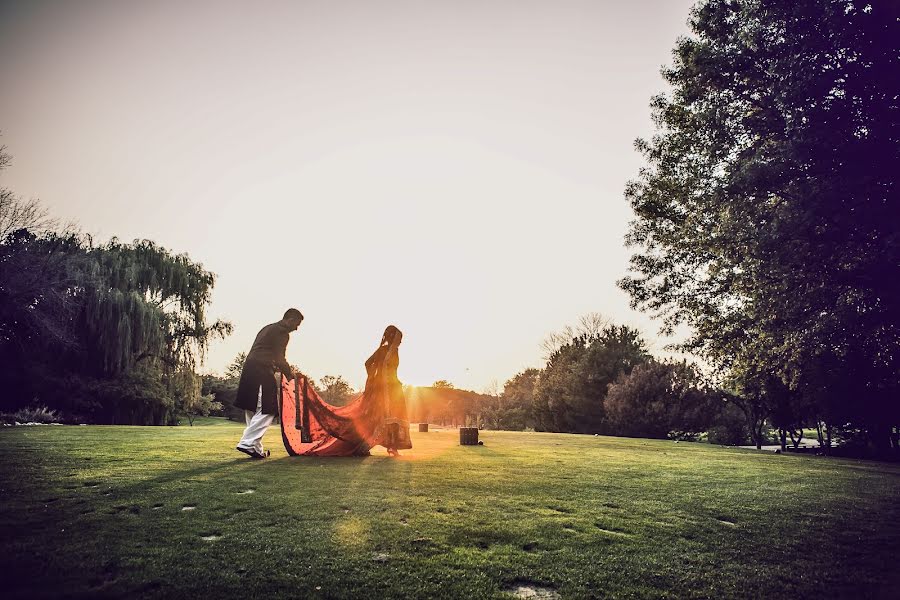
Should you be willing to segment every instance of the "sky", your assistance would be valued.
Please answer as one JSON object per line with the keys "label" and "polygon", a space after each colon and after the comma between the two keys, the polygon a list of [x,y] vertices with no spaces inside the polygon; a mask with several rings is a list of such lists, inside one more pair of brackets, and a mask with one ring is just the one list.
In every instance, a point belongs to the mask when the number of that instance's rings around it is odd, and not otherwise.
{"label": "sky", "polygon": [[75,221],[98,241],[148,239],[190,257],[218,276],[208,315],[233,322],[234,334],[211,345],[203,372],[220,372],[240,352],[248,350],[257,331],[294,306],[307,317],[288,345],[287,358],[311,376],[340,375],[359,388],[365,381],[364,363],[389,323],[404,331],[399,376],[406,384],[427,385],[440,378],[477,392],[543,362],[541,340],[591,311],[641,330],[657,355],[673,340],[657,336],[659,323],[629,308],[629,298],[615,283],[627,273],[630,251],[622,241],[632,214],[623,190],[644,163],[632,142],[653,133],[649,101],[667,88],[660,74],[686,24],[692,0],[578,1],[467,0],[274,2],[0,1],[0,141],[14,158],[0,182],[24,198],[39,198],[56,218]]}

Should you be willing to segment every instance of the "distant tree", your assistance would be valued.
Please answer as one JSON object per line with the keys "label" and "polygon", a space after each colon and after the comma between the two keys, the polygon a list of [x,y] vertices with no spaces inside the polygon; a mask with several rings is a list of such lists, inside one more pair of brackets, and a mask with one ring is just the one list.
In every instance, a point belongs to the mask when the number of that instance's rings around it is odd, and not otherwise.
{"label": "distant tree", "polygon": [[[103,397],[118,406],[85,403],[85,410],[98,420],[157,424],[174,421],[172,400],[176,395],[176,373],[182,370],[194,371],[211,341],[231,333],[231,325],[223,321],[208,322],[205,313],[216,277],[184,255],[176,255],[148,240],[124,244],[115,239],[99,245],[72,229],[57,229],[39,203],[22,201],[5,190],[0,193],[0,227],[6,234],[0,241],[0,362],[5,366],[0,375],[3,408],[15,408],[38,399],[51,406],[63,401],[56,387],[63,373],[81,379],[68,385],[73,389],[104,388]],[[139,395],[106,393],[116,386],[129,390],[131,383],[153,373],[159,374],[168,392],[151,411]],[[122,405],[131,399],[137,403],[130,409]],[[0,151],[0,166],[9,163]]]}
{"label": "distant tree", "polygon": [[628,374],[622,374],[609,388],[605,404],[607,412],[610,432],[616,435],[664,439],[668,438],[694,440],[711,425],[716,402],[704,387],[699,370],[685,362],[661,362],[651,360],[637,366]]}
{"label": "distant tree", "polygon": [[[174,424],[174,418],[177,414],[176,401],[165,381],[162,373],[157,364],[145,360],[129,370],[110,377],[94,377],[69,371],[61,376],[52,374],[37,381],[42,397],[46,398],[65,411],[73,413],[89,421],[118,425],[149,425]],[[60,394],[59,389],[65,389],[67,394]]]}
{"label": "distant tree", "polygon": [[247,354],[246,352],[240,352],[226,368],[225,377],[230,380],[239,380]]}
{"label": "distant tree", "polygon": [[[685,322],[693,332],[682,348],[696,352],[732,380],[753,371],[774,374],[791,390],[816,399],[818,416],[832,423],[856,423],[868,431],[874,444],[883,449],[890,443],[890,428],[900,424],[900,381],[896,367],[900,349],[900,245],[896,226],[897,196],[900,185],[900,63],[900,3],[886,0],[856,3],[845,0],[712,0],[696,5],[689,20],[693,35],[678,40],[674,65],[663,72],[673,91],[651,101],[658,134],[636,143],[648,164],[625,191],[636,215],[626,241],[639,249],[631,259],[631,274],[619,283],[632,296],[632,305],[662,318],[666,333]],[[767,404],[761,395],[743,398],[749,412]],[[758,380],[739,384],[762,395]]]}
{"label": "distant tree", "polygon": [[501,394],[502,389],[497,379],[493,379],[483,388],[482,394],[486,396],[496,397]]}
{"label": "distant tree", "polygon": [[454,389],[454,385],[446,380],[438,380],[433,383],[431,387],[441,389]]}
{"label": "distant tree", "polygon": [[600,313],[596,312],[591,312],[580,317],[576,325],[567,325],[559,331],[552,332],[546,336],[541,343],[541,347],[544,353],[544,359],[548,360],[557,350],[570,343],[577,338],[584,337],[590,338],[600,334],[603,329],[612,323]]}
{"label": "distant tree", "polygon": [[720,405],[719,409],[713,416],[711,425],[707,432],[709,443],[730,446],[738,446],[747,444],[751,440],[748,427],[748,421],[744,413],[733,403],[728,402]]}
{"label": "distant tree", "polygon": [[650,358],[644,341],[637,330],[624,326],[608,325],[596,334],[579,336],[562,346],[551,355],[534,388],[533,409],[535,428],[540,430],[585,433],[605,433],[605,413],[604,402],[609,384],[613,382],[622,374],[630,373],[634,367]]}
{"label": "distant tree", "polygon": [[216,400],[215,393],[202,394],[202,379],[190,370],[180,369],[176,372],[174,384],[176,408],[179,414],[187,418],[191,427],[197,416],[209,416],[212,411],[222,411],[223,405]]}
{"label": "distant tree", "polygon": [[323,400],[332,405],[337,406],[343,406],[353,396],[354,392],[353,388],[340,376],[325,375],[319,381],[318,386],[319,394]]}
{"label": "distant tree", "polygon": [[[57,221],[49,217],[47,209],[37,199],[21,200],[6,188],[0,188],[0,239],[5,239],[17,231],[26,230],[36,234],[43,234],[55,230],[59,225]],[[1,161],[3,148],[0,148],[0,159]]]}
{"label": "distant tree", "polygon": [[503,409],[500,394],[500,388],[498,380],[494,379],[485,386],[482,393],[482,398],[476,408],[477,415],[476,419],[479,427],[483,427],[491,429],[500,429],[501,414]]}
{"label": "distant tree", "polygon": [[534,389],[540,370],[529,368],[517,374],[505,383],[499,398],[500,406],[499,416],[497,425],[499,429],[514,430],[521,430],[533,426],[532,407],[534,396]]}
{"label": "distant tree", "polygon": [[221,408],[211,407],[210,414],[221,414],[233,421],[244,422],[244,411],[233,406],[235,400],[241,373],[246,356],[246,352],[240,352],[226,368],[224,375],[210,374],[201,376],[201,395],[213,395],[217,403],[221,404]]}
{"label": "distant tree", "polygon": [[768,429],[769,424],[780,429],[782,445],[784,446],[787,433],[803,426],[808,409],[803,404],[803,397],[801,393],[790,389],[778,376],[764,369],[765,361],[748,359],[744,353],[732,361],[731,369],[724,381],[726,389],[722,395],[723,399],[739,409],[746,419],[751,442],[759,448],[769,442]]}
{"label": "distant tree", "polygon": [[[0,240],[4,240],[16,231],[26,230],[36,234],[41,234],[58,230],[59,222],[49,216],[47,209],[36,199],[26,200],[19,198],[12,190],[0,186]],[[12,157],[7,151],[7,147],[3,144],[0,148],[0,172],[12,163]]]}

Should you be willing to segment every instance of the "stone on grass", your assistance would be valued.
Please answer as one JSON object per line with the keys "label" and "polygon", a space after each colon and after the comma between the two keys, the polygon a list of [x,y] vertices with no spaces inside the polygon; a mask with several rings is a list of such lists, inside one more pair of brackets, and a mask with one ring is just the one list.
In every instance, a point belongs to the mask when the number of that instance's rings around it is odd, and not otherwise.
{"label": "stone on grass", "polygon": [[531,583],[520,582],[513,584],[509,587],[503,590],[505,593],[510,594],[519,598],[533,600],[556,600],[561,598],[560,594],[554,589]]}

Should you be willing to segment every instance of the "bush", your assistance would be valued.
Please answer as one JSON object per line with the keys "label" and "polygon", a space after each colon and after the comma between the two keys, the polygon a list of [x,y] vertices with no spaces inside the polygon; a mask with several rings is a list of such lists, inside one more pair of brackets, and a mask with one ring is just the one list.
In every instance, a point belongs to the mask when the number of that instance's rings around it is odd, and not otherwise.
{"label": "bush", "polygon": [[632,369],[630,374],[623,374],[609,386],[605,403],[610,433],[625,436],[694,441],[710,424],[709,414],[716,408],[714,398],[703,386],[699,370],[686,362],[659,362],[652,359]]}
{"label": "bush", "polygon": [[735,406],[728,404],[718,413],[713,426],[709,428],[707,436],[709,443],[713,444],[735,446],[750,444],[750,437],[749,432],[744,414]]}
{"label": "bush", "polygon": [[45,406],[40,407],[29,407],[23,408],[11,414],[6,412],[3,416],[3,420],[8,422],[25,423],[41,423],[46,424],[57,423],[61,423],[62,420],[58,412]]}

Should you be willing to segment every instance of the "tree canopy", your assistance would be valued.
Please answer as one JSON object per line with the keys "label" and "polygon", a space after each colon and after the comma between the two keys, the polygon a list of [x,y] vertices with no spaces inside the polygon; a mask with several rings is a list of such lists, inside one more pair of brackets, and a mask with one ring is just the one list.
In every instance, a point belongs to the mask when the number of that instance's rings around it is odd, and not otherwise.
{"label": "tree canopy", "polygon": [[[12,408],[36,401],[60,406],[46,399],[62,396],[72,399],[65,408],[86,417],[142,422],[163,422],[174,419],[174,402],[197,404],[200,386],[193,371],[212,340],[231,333],[231,324],[220,320],[208,322],[206,312],[216,277],[186,255],[177,255],[146,239],[127,244],[114,239],[100,245],[71,227],[50,220],[38,202],[21,200],[4,188],[0,194],[0,226],[5,234],[0,240],[0,358],[8,368],[3,369],[4,408]],[[125,402],[125,395],[115,400],[115,394],[97,392],[117,382],[129,390],[133,382],[147,380],[147,370],[157,372],[167,393],[158,395],[157,410],[149,411],[109,406],[108,402]],[[9,163],[8,156],[0,150],[0,166]],[[107,398],[107,405],[96,398]]]}
{"label": "tree canopy", "polygon": [[805,396],[819,418],[838,424],[854,422],[869,429],[878,444],[886,444],[890,425],[900,425],[898,394],[900,339],[900,242],[896,220],[900,151],[900,4],[888,0],[860,3],[838,0],[712,0],[698,4],[690,16],[692,35],[678,40],[673,65],[662,72],[672,91],[651,101],[657,134],[636,144],[648,164],[625,190],[636,215],[626,239],[635,248],[630,275],[619,283],[632,296],[632,305],[661,317],[667,332],[686,322],[693,333],[682,347],[701,355],[725,377],[760,395],[774,388],[758,378],[774,374],[792,394]]}
{"label": "tree canopy", "polygon": [[606,420],[604,404],[608,386],[622,374],[630,373],[635,366],[644,362],[650,357],[645,344],[638,331],[626,326],[607,325],[598,332],[590,334],[578,334],[551,354],[545,368],[538,378],[534,388],[533,414],[537,430],[588,433],[605,432]]}

